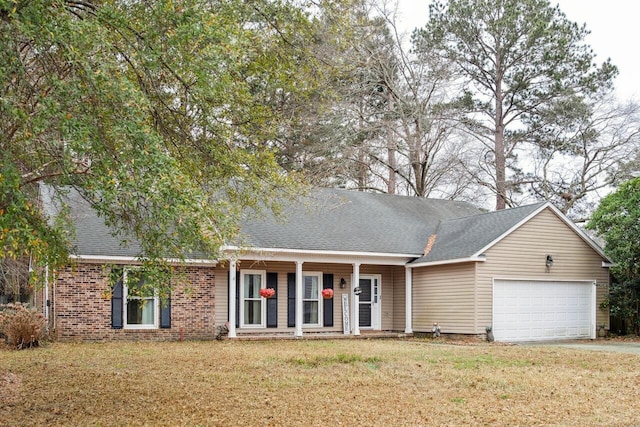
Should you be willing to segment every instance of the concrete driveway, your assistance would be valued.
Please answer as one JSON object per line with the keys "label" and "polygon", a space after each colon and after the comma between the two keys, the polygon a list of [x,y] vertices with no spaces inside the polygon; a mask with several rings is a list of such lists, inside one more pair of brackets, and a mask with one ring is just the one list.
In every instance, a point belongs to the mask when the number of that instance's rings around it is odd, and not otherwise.
{"label": "concrete driveway", "polygon": [[588,341],[567,341],[549,342],[532,344],[532,345],[547,346],[552,346],[575,349],[578,350],[595,351],[621,353],[640,355],[640,342],[632,342],[610,341],[604,340]]}

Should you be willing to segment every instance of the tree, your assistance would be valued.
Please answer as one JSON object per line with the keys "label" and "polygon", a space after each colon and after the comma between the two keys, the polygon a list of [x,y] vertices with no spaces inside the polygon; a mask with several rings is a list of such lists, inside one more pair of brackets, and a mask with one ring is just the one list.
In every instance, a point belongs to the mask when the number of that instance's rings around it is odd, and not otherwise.
{"label": "tree", "polygon": [[319,23],[320,44],[312,48],[321,50],[335,71],[324,92],[335,94],[325,105],[317,102],[303,121],[307,131],[288,139],[290,149],[289,164],[294,156],[302,170],[320,185],[337,185],[354,187],[360,190],[404,194],[425,197],[435,194],[446,197],[458,196],[466,187],[462,182],[457,153],[459,145],[455,139],[458,90],[452,84],[454,73],[449,63],[435,55],[410,51],[403,34],[398,31],[393,11],[388,10],[384,2],[358,1],[350,10],[340,14],[340,20],[326,14]]}
{"label": "tree", "polygon": [[497,210],[512,204],[511,194],[520,191],[519,183],[507,174],[510,169],[518,169],[517,149],[524,141],[529,141],[546,126],[562,120],[564,114],[571,114],[587,98],[598,91],[609,89],[617,69],[607,61],[599,67],[594,65],[594,54],[584,42],[587,29],[567,20],[558,7],[551,7],[547,0],[451,0],[447,3],[437,2],[430,6],[430,20],[425,28],[415,33],[414,38],[417,48],[426,51],[437,49],[443,57],[455,63],[469,83],[469,92],[476,103],[468,115],[468,132],[484,147],[478,158],[486,161],[477,169],[476,180],[495,193]]}
{"label": "tree", "polygon": [[593,209],[594,197],[589,197],[600,191],[606,191],[626,179],[626,162],[636,154],[640,146],[640,106],[634,102],[619,103],[609,94],[587,100],[585,113],[572,119],[571,123],[563,124],[554,128],[548,127],[547,135],[541,134],[532,150],[536,154],[531,157],[535,167],[534,172],[523,179],[531,181],[531,192],[538,198],[552,201],[566,214],[570,212],[574,220],[585,218]]}
{"label": "tree", "polygon": [[60,193],[73,186],[124,240],[136,237],[142,244],[141,259],[158,262],[164,257],[183,258],[197,250],[217,258],[220,246],[235,234],[240,213],[248,207],[277,207],[271,202],[275,192],[295,189],[294,178],[281,172],[272,147],[277,128],[286,120],[276,101],[281,94],[311,91],[319,70],[304,45],[310,35],[308,17],[296,2],[263,0],[249,2],[185,0],[162,2],[108,0],[103,2],[66,0],[41,0],[33,1],[0,1],[0,259],[28,258],[55,265],[66,261],[68,235],[61,223],[51,223],[39,209],[39,186],[46,183]]}
{"label": "tree", "polygon": [[630,322],[636,334],[640,333],[640,178],[635,178],[620,185],[616,191],[603,198],[587,225],[588,229],[594,230],[605,242],[605,252],[615,263],[611,270],[614,279],[608,302],[611,314],[625,318]]}

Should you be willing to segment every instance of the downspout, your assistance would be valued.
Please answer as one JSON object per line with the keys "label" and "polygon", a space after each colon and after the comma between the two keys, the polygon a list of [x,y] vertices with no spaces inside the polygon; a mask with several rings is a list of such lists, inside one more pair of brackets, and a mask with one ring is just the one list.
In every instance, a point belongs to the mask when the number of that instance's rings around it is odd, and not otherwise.
{"label": "downspout", "polygon": [[52,299],[53,303],[52,320],[52,330],[56,332],[56,282],[55,277],[56,276],[52,275]]}
{"label": "downspout", "polygon": [[45,314],[46,326],[47,334],[50,329],[50,310],[49,291],[49,268],[48,264],[45,264],[45,281],[43,306],[43,310]]}

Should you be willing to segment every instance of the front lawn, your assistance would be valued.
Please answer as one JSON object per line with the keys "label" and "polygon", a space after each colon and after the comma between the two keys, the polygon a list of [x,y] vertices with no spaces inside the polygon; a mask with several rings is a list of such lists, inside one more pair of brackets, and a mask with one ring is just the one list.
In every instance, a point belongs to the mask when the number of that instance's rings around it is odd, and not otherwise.
{"label": "front lawn", "polygon": [[640,424],[640,356],[575,350],[540,346],[510,346],[482,343],[454,344],[415,339],[409,340],[261,341],[229,341],[215,342],[51,344],[41,348],[22,351],[0,350],[0,425],[290,425],[319,426],[394,425],[502,425],[506,426],[565,425],[585,425],[612,426]]}

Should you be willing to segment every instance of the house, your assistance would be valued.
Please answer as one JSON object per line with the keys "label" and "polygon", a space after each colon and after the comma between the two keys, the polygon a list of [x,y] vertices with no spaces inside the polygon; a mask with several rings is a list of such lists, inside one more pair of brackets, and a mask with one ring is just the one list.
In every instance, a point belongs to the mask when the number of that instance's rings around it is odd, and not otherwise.
{"label": "house", "polygon": [[[230,338],[264,334],[299,337],[322,333],[358,335],[371,331],[430,332],[436,322],[443,333],[483,335],[490,326],[497,341],[523,341],[595,337],[598,324],[608,328],[608,313],[599,308],[608,293],[610,261],[593,241],[549,202],[494,212],[483,212],[468,203],[327,189],[318,189],[295,204],[287,205],[283,218],[265,217],[244,220],[238,241],[225,247],[223,259],[212,260],[199,257],[188,260],[181,279],[172,284],[171,298],[163,305],[157,296],[135,293],[143,279],[136,268],[139,248],[134,242],[124,248],[80,197],[69,195],[70,212],[77,228],[74,261],[49,281],[43,303],[53,331],[61,340],[151,340],[212,339],[220,326],[228,324]],[[270,299],[260,296],[260,289],[271,288],[276,292]],[[323,299],[323,289],[332,289],[333,298]]]}

